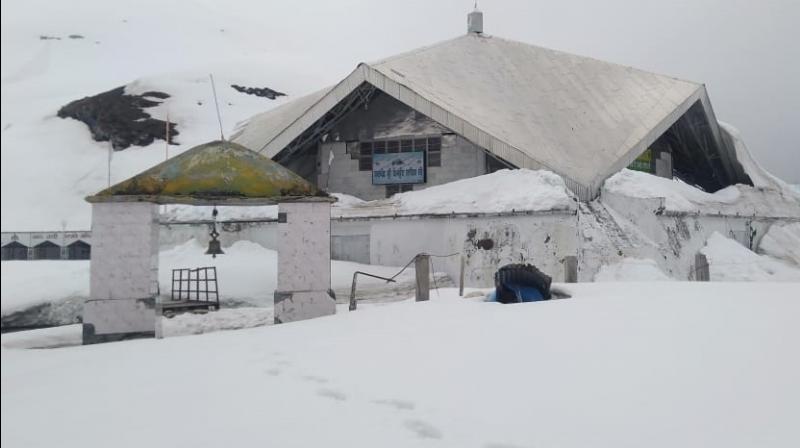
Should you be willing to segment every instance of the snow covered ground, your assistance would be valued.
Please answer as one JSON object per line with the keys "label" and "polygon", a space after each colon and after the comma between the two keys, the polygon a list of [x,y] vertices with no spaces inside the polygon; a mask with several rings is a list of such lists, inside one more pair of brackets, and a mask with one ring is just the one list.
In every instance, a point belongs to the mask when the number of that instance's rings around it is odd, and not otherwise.
{"label": "snow covered ground", "polygon": [[[206,247],[193,239],[172,249],[161,252],[159,262],[159,283],[162,294],[168,296],[171,289],[171,270],[177,268],[217,266],[221,301],[234,304],[247,304],[253,306],[272,306],[273,292],[277,284],[277,255],[274,250],[266,249],[252,242],[240,241],[225,249],[226,254],[213,258],[205,254]],[[2,270],[2,316],[44,303],[57,303],[72,299],[81,301],[89,296],[89,261],[59,261],[41,260],[3,262],[0,266]],[[390,278],[399,271],[400,267],[369,265],[333,260],[331,266],[331,285],[334,290],[349,290],[354,272],[359,270]],[[385,285],[383,281],[365,277],[358,280],[362,289]],[[401,283],[411,283],[414,270],[408,270],[396,279]]]}
{"label": "snow covered ground", "polygon": [[791,265],[778,259],[754,253],[735,241],[715,232],[708,239],[707,244],[701,251],[708,258],[710,278],[714,281],[734,281],[745,278],[755,281],[791,281],[796,282],[800,281],[800,269],[795,265]]}
{"label": "snow covered ground", "polygon": [[42,350],[5,349],[1,350],[2,446],[105,446],[136,447],[271,446],[634,447],[787,447],[800,445],[800,383],[798,284],[666,282],[656,287],[647,282],[562,285],[574,298],[540,303],[505,305],[458,298],[452,289],[426,303],[403,302],[296,323],[201,335]]}
{"label": "snow covered ground", "polygon": [[626,257],[619,262],[602,266],[599,271],[595,276],[594,281],[599,282],[641,281],[668,281],[673,280],[660,269],[655,261],[651,259],[642,259]]}

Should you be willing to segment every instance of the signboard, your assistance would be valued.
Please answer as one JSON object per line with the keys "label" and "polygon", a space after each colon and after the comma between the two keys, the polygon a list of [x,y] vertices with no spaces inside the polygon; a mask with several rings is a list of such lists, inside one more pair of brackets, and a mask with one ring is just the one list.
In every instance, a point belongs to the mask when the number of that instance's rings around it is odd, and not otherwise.
{"label": "signboard", "polygon": [[372,154],[372,182],[374,185],[397,184],[416,184],[425,182],[425,152],[408,152],[404,153],[394,153]]}

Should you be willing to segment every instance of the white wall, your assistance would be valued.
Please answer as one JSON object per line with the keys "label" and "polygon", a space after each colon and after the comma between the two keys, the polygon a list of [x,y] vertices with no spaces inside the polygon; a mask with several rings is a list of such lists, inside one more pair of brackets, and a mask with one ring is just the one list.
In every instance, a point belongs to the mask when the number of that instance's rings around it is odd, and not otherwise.
{"label": "white wall", "polygon": [[[278,244],[278,273],[274,315],[276,323],[283,323],[328,315],[335,313],[335,301],[329,296],[330,284],[330,203],[326,202],[279,203]],[[283,215],[285,222],[280,222]]]}
{"label": "white wall", "polygon": [[[347,145],[341,142],[333,142],[320,144],[320,175],[318,181],[318,186],[326,191],[349,194],[364,200],[385,199],[385,185],[372,185],[372,171],[359,171],[359,159],[353,159],[347,151]],[[462,138],[453,134],[442,135],[441,162],[441,167],[427,167],[427,182],[413,185],[413,190],[421,190],[434,185],[438,185],[461,179],[482,175],[486,173],[485,153],[476,146]],[[329,157],[332,152],[333,158]]]}
{"label": "white wall", "polygon": [[[85,332],[89,327],[94,335],[121,335],[132,333],[155,334],[155,317],[154,298],[157,292],[158,254],[158,209],[155,204],[126,202],[122,203],[97,203],[92,205],[92,248],[90,268],[90,297],[84,305],[83,316]],[[98,342],[90,337],[85,343]]]}

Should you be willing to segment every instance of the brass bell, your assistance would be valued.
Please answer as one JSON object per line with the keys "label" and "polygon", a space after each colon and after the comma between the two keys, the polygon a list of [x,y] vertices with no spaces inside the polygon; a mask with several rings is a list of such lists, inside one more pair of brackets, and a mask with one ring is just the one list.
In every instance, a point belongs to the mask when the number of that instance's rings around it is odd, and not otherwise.
{"label": "brass bell", "polygon": [[209,254],[212,255],[212,258],[216,258],[216,255],[225,254],[221,248],[221,243],[217,238],[219,234],[216,229],[215,223],[210,234],[211,238],[208,248],[205,254]]}

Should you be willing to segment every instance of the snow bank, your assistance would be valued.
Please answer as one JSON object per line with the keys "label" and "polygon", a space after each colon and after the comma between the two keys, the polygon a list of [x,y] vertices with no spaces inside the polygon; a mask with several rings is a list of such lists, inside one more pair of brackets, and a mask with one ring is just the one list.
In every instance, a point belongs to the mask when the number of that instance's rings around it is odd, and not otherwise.
{"label": "snow bank", "polygon": [[82,300],[89,296],[89,261],[76,260],[72,261],[44,260],[34,261],[3,261],[0,265],[2,272],[0,279],[0,300],[3,316],[30,307],[49,302],[61,302],[69,300]]}
{"label": "snow bank", "polygon": [[700,212],[710,214],[751,215],[789,217],[800,217],[800,196],[770,189],[756,188],[741,184],[727,187],[714,193],[708,193],[676,179],[669,179],[638,171],[624,169],[605,181],[603,189],[608,192],[632,198],[663,198],[666,210],[681,212]]}
{"label": "snow bank", "polygon": [[770,173],[759,164],[752,155],[741,136],[740,131],[732,125],[718,120],[721,130],[729,135],[734,145],[737,160],[742,166],[745,172],[750,178],[756,188],[765,188],[796,195],[800,197],[797,192],[793,190],[789,184]]}
{"label": "snow bank", "polygon": [[[1,350],[2,446],[58,446],[107,447],[110,441],[122,447],[167,446],[218,446],[543,447],[791,447],[800,445],[796,415],[800,414],[800,358],[796,357],[800,328],[795,321],[800,312],[795,285],[667,282],[654,287],[651,283],[606,283],[564,285],[575,298],[541,303],[503,305],[460,299],[453,288],[425,303],[405,302],[291,324],[159,340],[145,340],[49,350]],[[176,425],[176,416],[191,422],[191,431]]]}
{"label": "snow bank", "polygon": [[800,269],[794,268],[776,259],[754,253],[734,240],[726,237],[715,231],[708,239],[706,245],[701,251],[708,259],[711,280],[716,281],[789,281],[793,282],[800,281]]}
{"label": "snow bank", "polygon": [[624,169],[605,181],[604,188],[611,192],[630,197],[641,198],[664,198],[666,209],[680,211],[696,211],[701,205],[714,204],[734,204],[741,196],[740,191],[735,185],[711,194],[687,184],[677,179],[673,180],[634,170]]}
{"label": "snow bank", "polygon": [[773,224],[762,238],[758,250],[762,253],[792,263],[796,266],[800,267],[800,222],[784,224]]}
{"label": "snow bank", "polygon": [[594,281],[601,282],[640,281],[669,281],[674,280],[661,271],[654,259],[640,259],[627,257],[617,263],[601,266],[600,270],[595,276]]}
{"label": "snow bank", "polygon": [[336,216],[404,215],[427,214],[471,213],[495,213],[521,211],[568,210],[574,208],[574,202],[561,177],[549,171],[520,169],[516,170],[503,169],[493,173],[434,186],[420,190],[397,194],[390,199],[362,202],[351,202],[346,206],[336,207],[332,213]]}

